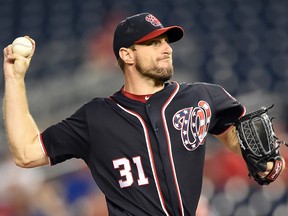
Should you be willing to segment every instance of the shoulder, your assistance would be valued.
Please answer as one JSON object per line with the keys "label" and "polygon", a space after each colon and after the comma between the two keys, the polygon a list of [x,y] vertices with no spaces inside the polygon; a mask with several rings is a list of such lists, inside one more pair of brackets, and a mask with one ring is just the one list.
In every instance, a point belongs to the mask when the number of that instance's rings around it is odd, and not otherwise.
{"label": "shoulder", "polygon": [[82,105],[76,112],[79,113],[79,112],[82,113],[93,112],[97,111],[98,112],[102,110],[107,110],[107,106],[108,107],[114,104],[115,104],[115,100],[114,102],[110,97],[104,98],[96,97],[98,98],[94,98]]}
{"label": "shoulder", "polygon": [[[218,84],[209,83],[203,82],[194,82],[196,83],[186,84],[187,87],[190,87],[196,89],[205,91],[212,95],[219,94],[223,94],[227,95],[232,98],[233,98],[227,90],[222,86]],[[185,84],[184,85],[185,87]]]}
{"label": "shoulder", "polygon": [[191,88],[192,87],[199,88],[212,87],[210,88],[217,87],[222,87],[219,85],[210,83],[202,82],[195,82],[191,83],[183,82],[174,82],[177,83],[181,86],[180,87],[186,88],[185,87]]}
{"label": "shoulder", "polygon": [[181,90],[183,91],[187,90],[199,92],[208,92],[212,91],[223,90],[224,88],[219,85],[210,83],[202,82],[187,83],[183,82],[184,83],[178,83],[180,87],[180,92]]}
{"label": "shoulder", "polygon": [[83,105],[83,107],[91,107],[104,105],[108,103],[110,103],[114,101],[111,97],[103,98],[99,97],[95,97],[97,98],[94,98]]}

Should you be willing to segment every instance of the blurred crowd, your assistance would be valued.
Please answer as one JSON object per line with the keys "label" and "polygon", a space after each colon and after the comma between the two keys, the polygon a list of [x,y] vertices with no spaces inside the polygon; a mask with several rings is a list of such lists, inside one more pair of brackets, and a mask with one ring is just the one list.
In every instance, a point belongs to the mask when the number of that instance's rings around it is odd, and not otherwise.
{"label": "blurred crowd", "polygon": [[[32,112],[42,129],[49,125],[70,115],[79,105],[97,96],[107,96],[120,88],[122,81],[115,66],[115,60],[112,49],[112,39],[115,26],[123,17],[146,11],[154,14],[166,25],[181,25],[185,30],[185,38],[173,46],[174,52],[175,80],[189,82],[200,81],[216,83],[223,86],[246,106],[248,111],[264,106],[276,105],[270,113],[277,118],[273,121],[279,138],[288,141],[287,89],[288,85],[288,0],[164,0],[147,0],[143,1],[123,0],[9,0],[0,2],[0,48],[2,49],[19,36],[28,35],[37,41],[37,50],[27,77],[27,88]],[[33,169],[23,169],[16,167],[11,158],[6,140],[3,126],[0,125],[0,216],[107,216],[106,200],[93,181],[90,173],[81,161],[73,160],[71,166],[66,165]],[[246,167],[242,159],[234,155],[210,138],[207,148],[204,183],[197,216],[288,216],[288,179],[287,170],[273,185],[261,187],[248,177]],[[281,151],[288,162],[288,150],[281,146]],[[3,97],[3,76],[0,76],[1,87],[0,92]]]}
{"label": "blurred crowd", "polygon": [[0,165],[1,180],[0,193],[0,216],[81,216],[104,216],[108,215],[104,196],[97,188],[90,175],[89,170],[84,167],[83,164],[76,169],[65,174],[57,175],[48,174],[42,168],[27,169],[23,169],[15,166],[14,162],[8,156],[7,160]]}

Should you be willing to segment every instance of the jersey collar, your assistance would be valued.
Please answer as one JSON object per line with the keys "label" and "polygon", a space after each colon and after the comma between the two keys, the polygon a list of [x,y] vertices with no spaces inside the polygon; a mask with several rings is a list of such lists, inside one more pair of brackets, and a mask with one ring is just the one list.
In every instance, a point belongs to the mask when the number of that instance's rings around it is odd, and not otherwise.
{"label": "jersey collar", "polygon": [[121,90],[121,91],[123,95],[133,100],[140,101],[138,102],[146,103],[147,99],[148,101],[149,99],[150,98],[152,94],[140,95],[133,94],[128,92],[123,89],[123,86]]}

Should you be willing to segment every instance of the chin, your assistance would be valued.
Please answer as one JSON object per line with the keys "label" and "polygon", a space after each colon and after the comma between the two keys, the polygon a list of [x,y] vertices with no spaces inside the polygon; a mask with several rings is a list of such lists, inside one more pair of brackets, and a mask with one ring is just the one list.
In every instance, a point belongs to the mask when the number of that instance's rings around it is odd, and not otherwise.
{"label": "chin", "polygon": [[158,77],[158,81],[164,82],[168,81],[172,78],[173,74],[173,71],[172,73],[168,73],[162,76]]}

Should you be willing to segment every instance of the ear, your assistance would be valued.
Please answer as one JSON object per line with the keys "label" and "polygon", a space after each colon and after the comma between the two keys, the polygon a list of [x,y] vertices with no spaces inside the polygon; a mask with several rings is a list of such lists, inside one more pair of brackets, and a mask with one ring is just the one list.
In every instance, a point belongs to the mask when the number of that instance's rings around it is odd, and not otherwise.
{"label": "ear", "polygon": [[133,64],[134,62],[134,55],[131,49],[125,48],[120,48],[119,53],[120,58],[127,64]]}

